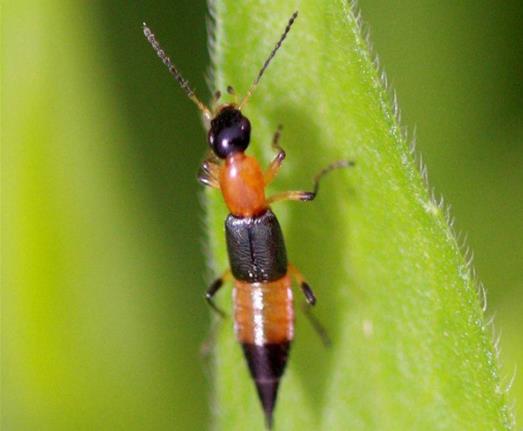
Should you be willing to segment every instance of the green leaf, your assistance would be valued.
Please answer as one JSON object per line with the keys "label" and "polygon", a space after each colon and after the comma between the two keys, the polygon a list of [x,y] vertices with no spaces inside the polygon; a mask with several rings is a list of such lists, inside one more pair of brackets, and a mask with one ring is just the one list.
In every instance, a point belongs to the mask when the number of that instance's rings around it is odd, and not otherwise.
{"label": "green leaf", "polygon": [[[446,213],[430,194],[400,127],[395,110],[361,32],[358,20],[347,1],[306,0],[299,2],[299,18],[244,111],[251,120],[253,131],[251,150],[266,165],[273,155],[269,141],[278,124],[285,125],[281,142],[288,156],[272,190],[310,189],[313,175],[328,163],[345,158],[357,162],[353,169],[333,172],[324,180],[318,199],[311,203],[276,204],[274,209],[283,225],[290,260],[307,276],[318,298],[317,315],[328,329],[334,345],[326,350],[298,310],[296,335],[287,372],[283,378],[275,416],[276,429],[375,430],[512,430],[512,420],[500,382],[496,357],[471,270],[449,226]],[[214,51],[215,81],[218,90],[232,84],[239,94],[244,94],[277,40],[294,8],[281,1],[223,1],[215,3],[216,22]],[[240,350],[233,337],[232,319],[217,324],[217,342],[215,360],[215,429],[264,429],[262,411]],[[223,220],[227,212],[218,193],[209,193],[208,214],[216,271],[221,271],[227,266],[223,234]],[[221,306],[231,311],[230,291],[220,292]],[[297,306],[302,299],[300,291],[295,292]]]}

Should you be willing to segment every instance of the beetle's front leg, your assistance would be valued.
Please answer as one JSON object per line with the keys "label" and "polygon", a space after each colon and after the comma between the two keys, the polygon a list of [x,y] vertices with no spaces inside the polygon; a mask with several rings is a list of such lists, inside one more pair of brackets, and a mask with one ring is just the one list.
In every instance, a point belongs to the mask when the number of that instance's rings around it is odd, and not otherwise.
{"label": "beetle's front leg", "polygon": [[281,136],[282,126],[283,125],[279,125],[273,137],[272,148],[278,152],[267,169],[264,175],[264,181],[266,186],[272,182],[276,176],[286,155],[285,151],[283,149],[279,144],[279,140]]}
{"label": "beetle's front leg", "polygon": [[198,181],[202,184],[209,187],[214,188],[220,188],[219,181],[219,168],[220,168],[218,160],[214,156],[210,155],[203,161],[200,167],[198,174]]}

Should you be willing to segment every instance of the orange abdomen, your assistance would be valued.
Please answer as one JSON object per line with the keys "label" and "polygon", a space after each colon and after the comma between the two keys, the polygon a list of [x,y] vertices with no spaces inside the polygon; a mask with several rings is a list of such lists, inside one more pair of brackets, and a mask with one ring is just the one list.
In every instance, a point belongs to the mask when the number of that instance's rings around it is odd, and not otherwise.
{"label": "orange abdomen", "polygon": [[236,280],[233,293],[236,336],[239,342],[260,345],[289,342],[293,339],[294,329],[294,318],[293,297],[291,287],[291,281],[288,274],[279,279],[271,282],[263,283],[259,282],[251,283]]}

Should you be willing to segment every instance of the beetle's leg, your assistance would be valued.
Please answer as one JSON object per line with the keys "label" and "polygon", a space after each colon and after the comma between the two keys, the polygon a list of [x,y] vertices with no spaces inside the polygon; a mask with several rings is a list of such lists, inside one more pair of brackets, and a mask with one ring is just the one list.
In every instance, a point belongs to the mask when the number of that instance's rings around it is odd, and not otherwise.
{"label": "beetle's leg", "polygon": [[314,306],[316,302],[316,298],[311,288],[299,270],[294,265],[289,263],[288,266],[288,271],[290,275],[294,277],[296,281],[299,285],[305,297],[307,304],[311,306]]}
{"label": "beetle's leg", "polygon": [[222,286],[224,282],[230,278],[230,271],[229,269],[224,272],[222,276],[216,279],[209,287],[205,294],[205,298],[212,309],[219,315],[223,318],[226,318],[226,313],[222,310],[214,303],[213,298],[217,292]]}
{"label": "beetle's leg", "polygon": [[283,149],[279,144],[279,140],[281,136],[282,126],[283,125],[279,125],[273,137],[272,147],[277,153],[264,174],[264,181],[266,186],[272,182],[276,176],[286,155],[285,151]]}
{"label": "beetle's leg", "polygon": [[267,204],[270,205],[274,203],[286,200],[299,201],[309,201],[314,199],[315,195],[313,192],[297,191],[288,191],[286,192],[278,193],[267,198]]}
{"label": "beetle's leg", "polygon": [[335,169],[344,168],[354,166],[354,161],[341,160],[331,164],[326,167],[319,172],[314,178],[314,184],[312,192],[302,191],[289,191],[281,193],[278,193],[268,198],[267,202],[269,205],[276,202],[285,200],[306,201],[310,201],[314,199],[317,195],[319,191],[319,187],[320,181],[323,177],[325,175]]}
{"label": "beetle's leg", "polygon": [[319,320],[312,311],[311,304],[305,303],[302,305],[302,309],[305,316],[309,321],[311,325],[316,332],[320,338],[322,342],[325,347],[329,347],[333,344],[325,328]]}
{"label": "beetle's leg", "polygon": [[316,298],[311,288],[299,270],[292,264],[288,264],[288,271],[290,275],[294,277],[296,281],[299,285],[305,297],[307,304],[311,306],[314,306],[316,302]]}
{"label": "beetle's leg", "polygon": [[289,274],[293,276],[300,287],[305,297],[306,301],[302,308],[305,315],[313,328],[317,333],[325,346],[327,347],[331,345],[331,341],[326,330],[317,318],[312,312],[312,308],[316,303],[316,298],[309,284],[305,280],[300,271],[293,265],[289,263],[288,268]]}
{"label": "beetle's leg", "polygon": [[[213,311],[222,319],[227,317],[226,313],[222,310],[214,303],[213,298],[217,291],[221,288],[223,284],[230,276],[230,270],[226,270],[222,276],[218,278],[211,284],[206,292],[205,297],[207,302]],[[215,320],[210,327],[210,331],[208,335],[200,347],[200,354],[205,358],[209,357],[216,339],[217,323]]]}
{"label": "beetle's leg", "polygon": [[209,187],[214,188],[220,188],[219,181],[219,162],[214,156],[210,155],[203,161],[200,167],[198,174],[198,181],[202,184]]}

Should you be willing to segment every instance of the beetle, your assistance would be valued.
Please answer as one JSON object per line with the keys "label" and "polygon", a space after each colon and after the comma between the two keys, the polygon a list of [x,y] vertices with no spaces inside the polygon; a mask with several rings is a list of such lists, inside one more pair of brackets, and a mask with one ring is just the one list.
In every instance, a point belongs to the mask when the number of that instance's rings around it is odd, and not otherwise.
{"label": "beetle", "polygon": [[[230,213],[225,220],[225,234],[230,268],[212,283],[206,293],[207,302],[218,314],[225,315],[213,302],[213,297],[227,280],[233,279],[234,324],[236,337],[241,345],[264,411],[267,428],[271,428],[279,384],[287,364],[291,343],[294,337],[294,307],[291,286],[293,278],[302,289],[307,304],[312,307],[316,302],[316,297],[300,271],[288,261],[283,235],[279,222],[271,209],[271,204],[283,200],[311,201],[317,196],[321,177],[334,169],[352,166],[352,161],[338,161],[321,170],[315,178],[313,191],[289,191],[266,197],[265,189],[275,178],[287,154],[279,144],[282,127],[278,127],[273,137],[272,146],[277,153],[266,170],[262,170],[257,160],[245,153],[250,143],[251,123],[242,111],[289,32],[298,15],[295,11],[290,18],[280,38],[267,58],[247,93],[240,102],[218,104],[221,93],[215,92],[212,110],[199,100],[190,86],[161,47],[149,27],[143,24],[143,32],[148,41],[187,95],[196,105],[210,125],[207,137],[211,155],[201,164],[198,179],[203,185],[220,190]],[[312,318],[312,323],[321,335],[323,331],[317,321]],[[227,88],[229,94],[236,96],[232,87]]]}

